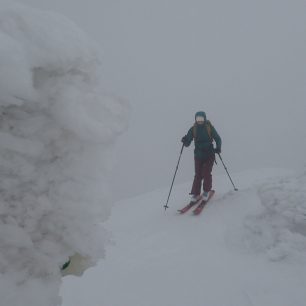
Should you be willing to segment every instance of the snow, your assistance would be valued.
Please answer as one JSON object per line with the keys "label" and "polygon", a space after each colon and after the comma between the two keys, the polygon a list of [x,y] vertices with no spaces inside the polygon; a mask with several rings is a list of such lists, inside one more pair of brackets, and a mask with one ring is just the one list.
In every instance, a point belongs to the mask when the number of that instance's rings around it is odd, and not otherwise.
{"label": "snow", "polygon": [[59,291],[62,277],[60,268],[73,256],[78,256],[87,262],[83,268],[93,265],[104,256],[105,246],[109,240],[107,232],[97,224],[109,217],[111,203],[109,188],[107,182],[112,162],[113,148],[116,139],[126,128],[129,109],[125,102],[112,96],[107,96],[103,93],[100,78],[100,62],[96,49],[96,44],[72,22],[57,14],[25,7],[10,1],[0,1],[0,164],[0,287],[1,305],[12,306],[30,305],[35,306],[52,306],[60,304]]}
{"label": "snow", "polygon": [[[113,161],[114,144],[117,138],[127,127],[129,108],[122,99],[104,94],[100,77],[100,61],[95,43],[71,21],[57,14],[29,8],[11,1],[0,0],[0,257],[0,286],[1,306],[53,306],[62,304],[59,292],[62,281],[61,267],[70,258],[74,258],[69,270],[79,274],[88,269],[82,278],[65,276],[61,293],[65,306],[136,306],[178,306],[182,305],[237,306],[253,305],[268,306],[304,306],[306,298],[305,286],[306,282],[305,254],[306,248],[306,173],[293,174],[281,169],[261,169],[233,175],[240,192],[230,191],[231,186],[226,176],[215,176],[216,195],[200,216],[178,215],[176,211],[186,203],[191,182],[174,187],[169,210],[163,211],[169,188],[156,191],[117,203],[110,217],[111,203],[108,179]],[[106,259],[99,261],[104,256],[110,240]]]}
{"label": "snow", "polygon": [[214,175],[215,196],[205,208],[200,216],[193,216],[191,212],[179,216],[176,211],[188,201],[188,194],[191,184],[175,185],[169,204],[170,208],[165,212],[163,206],[167,197],[168,189],[159,190],[117,203],[106,225],[113,235],[114,245],[107,250],[106,258],[100,262],[98,266],[88,270],[81,279],[70,276],[64,280],[62,292],[64,306],[75,306],[79,305],[98,306],[106,305],[119,306],[141,305],[150,306],[204,306],[245,306],[249,305],[272,306],[305,306],[306,294],[305,288],[306,280],[306,237],[305,224],[306,192],[305,188],[306,172],[297,174],[281,169],[257,169],[234,174],[233,179],[239,188],[239,192],[231,191],[230,183],[226,175]]}

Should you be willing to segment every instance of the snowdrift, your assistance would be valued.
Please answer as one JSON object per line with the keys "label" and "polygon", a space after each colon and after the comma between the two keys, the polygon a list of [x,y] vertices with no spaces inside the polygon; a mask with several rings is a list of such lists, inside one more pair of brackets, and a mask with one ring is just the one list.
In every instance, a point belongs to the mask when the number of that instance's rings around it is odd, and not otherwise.
{"label": "snowdrift", "polygon": [[128,108],[125,102],[103,94],[99,77],[100,64],[95,45],[74,23],[57,14],[29,8],[9,2],[1,1],[0,6],[0,195],[0,287],[1,305],[12,306],[26,305],[39,306],[52,306],[60,304],[58,293],[61,281],[61,268],[71,256],[77,255],[86,260],[83,269],[94,264],[103,256],[108,234],[97,224],[109,217],[110,201],[107,189],[107,179],[113,144],[117,136],[126,128]]}

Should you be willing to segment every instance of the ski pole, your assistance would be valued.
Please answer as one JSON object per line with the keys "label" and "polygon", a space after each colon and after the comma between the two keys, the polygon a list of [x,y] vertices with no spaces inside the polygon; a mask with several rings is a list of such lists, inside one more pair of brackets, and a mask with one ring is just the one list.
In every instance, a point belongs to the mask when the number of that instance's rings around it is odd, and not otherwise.
{"label": "ski pole", "polygon": [[184,146],[184,144],[183,144],[181,149],[178,161],[175,172],[172,182],[170,189],[170,190],[167,200],[166,204],[164,205],[165,211],[168,207],[168,204],[170,196],[174,182],[178,168],[182,154]]}
{"label": "ski pole", "polygon": [[226,167],[220,154],[219,152],[218,155],[224,167],[231,182],[233,186],[235,191],[239,191],[238,190],[235,186],[229,173],[227,167]]}

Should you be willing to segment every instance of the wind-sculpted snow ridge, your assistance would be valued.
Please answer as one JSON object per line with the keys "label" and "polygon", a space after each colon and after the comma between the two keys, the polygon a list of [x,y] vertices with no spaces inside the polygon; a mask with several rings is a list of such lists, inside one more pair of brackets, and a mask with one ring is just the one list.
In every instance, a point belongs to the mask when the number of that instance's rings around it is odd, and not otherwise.
{"label": "wind-sculpted snow ridge", "polygon": [[61,304],[58,293],[61,281],[61,268],[75,253],[86,259],[86,266],[93,265],[103,256],[108,237],[98,224],[109,216],[110,201],[107,189],[107,179],[113,143],[117,136],[126,128],[128,113],[127,104],[119,99],[103,95],[99,78],[99,61],[95,50],[96,46],[74,23],[57,14],[24,7],[10,2],[0,1],[0,177],[0,287],[1,305],[10,306],[28,305],[35,306],[52,306]]}
{"label": "wind-sculpted snow ridge", "polygon": [[306,250],[306,172],[298,176],[282,178],[266,184],[259,188],[258,193],[262,206],[261,211],[246,218],[244,231],[245,241],[249,241],[248,244],[252,251],[261,252],[266,252],[270,260],[275,261],[287,261],[299,263],[306,262],[305,256]]}

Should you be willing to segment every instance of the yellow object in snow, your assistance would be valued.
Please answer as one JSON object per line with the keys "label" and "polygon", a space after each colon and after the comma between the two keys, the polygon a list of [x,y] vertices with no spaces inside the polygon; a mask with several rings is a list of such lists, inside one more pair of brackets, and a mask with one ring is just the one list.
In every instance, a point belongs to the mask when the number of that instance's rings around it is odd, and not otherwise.
{"label": "yellow object in snow", "polygon": [[73,275],[78,276],[82,276],[85,271],[86,270],[91,267],[95,265],[94,264],[89,258],[90,257],[85,257],[77,253],[70,257],[69,256],[69,261],[63,265],[63,267],[61,271],[62,276]]}

